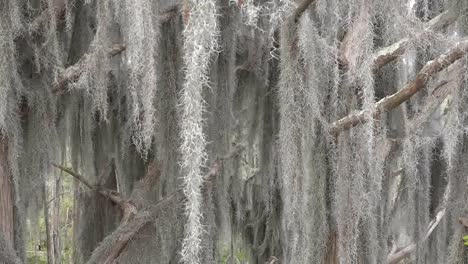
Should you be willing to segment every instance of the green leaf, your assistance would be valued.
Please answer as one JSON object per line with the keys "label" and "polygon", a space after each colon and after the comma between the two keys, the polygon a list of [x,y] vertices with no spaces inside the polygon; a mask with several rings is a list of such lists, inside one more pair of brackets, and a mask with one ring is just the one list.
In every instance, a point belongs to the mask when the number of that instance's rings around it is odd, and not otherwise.
{"label": "green leaf", "polygon": [[463,238],[463,240],[468,241],[468,235],[464,235]]}
{"label": "green leaf", "polygon": [[468,246],[468,241],[465,241],[464,244],[466,246]]}

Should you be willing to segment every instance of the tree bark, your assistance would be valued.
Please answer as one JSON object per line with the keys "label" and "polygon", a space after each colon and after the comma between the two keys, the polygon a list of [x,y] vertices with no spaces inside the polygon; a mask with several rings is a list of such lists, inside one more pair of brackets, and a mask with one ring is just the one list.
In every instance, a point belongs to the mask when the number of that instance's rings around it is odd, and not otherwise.
{"label": "tree bark", "polygon": [[60,217],[60,211],[61,197],[60,193],[61,187],[61,179],[59,175],[55,175],[53,190],[53,200],[51,209],[52,209],[51,215],[52,217],[52,235],[54,246],[54,254],[55,264],[61,264],[62,262],[61,236],[60,235],[61,226]]}
{"label": "tree bark", "polygon": [[8,241],[12,246],[14,243],[14,193],[12,180],[12,176],[9,168],[8,161],[8,145],[5,138],[0,138],[0,231],[3,235],[5,240]]}
{"label": "tree bark", "polygon": [[2,233],[0,233],[0,263],[3,264],[21,264],[21,262],[16,253],[12,245],[13,244],[9,241],[5,239]]}
{"label": "tree bark", "polygon": [[328,239],[327,248],[327,253],[325,259],[325,263],[328,264],[339,264],[338,257],[337,235],[337,234],[336,230],[335,230],[331,232]]}
{"label": "tree bark", "polygon": [[48,193],[47,183],[43,183],[43,194],[44,198],[43,205],[44,219],[46,231],[46,236],[47,254],[47,258],[48,264],[55,264],[55,257],[54,253],[55,249],[55,245],[53,237],[53,225],[50,216],[49,206],[48,199],[49,196]]}

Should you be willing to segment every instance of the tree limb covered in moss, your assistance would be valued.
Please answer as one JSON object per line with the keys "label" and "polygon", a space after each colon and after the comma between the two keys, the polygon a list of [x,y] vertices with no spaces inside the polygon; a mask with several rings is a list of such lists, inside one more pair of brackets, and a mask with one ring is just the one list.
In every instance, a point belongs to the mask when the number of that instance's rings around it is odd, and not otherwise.
{"label": "tree limb covered in moss", "polygon": [[302,14],[306,11],[309,6],[315,2],[317,1],[315,0],[303,0],[297,7],[294,11],[293,15],[292,16],[293,20],[296,22],[298,21]]}
{"label": "tree limb covered in moss", "polygon": [[418,129],[428,122],[429,122],[431,116],[448,96],[452,90],[452,86],[453,80],[447,81],[443,80],[436,86],[431,94],[427,98],[423,109],[419,115],[414,118],[409,125],[409,133],[412,134]]}
{"label": "tree limb covered in moss", "polygon": [[395,251],[389,253],[387,257],[387,264],[397,264],[402,260],[406,258],[417,249],[417,243],[421,244],[426,242],[435,229],[439,224],[445,215],[447,210],[448,197],[449,195],[450,189],[448,186],[445,190],[444,196],[439,210],[437,212],[432,220],[428,224],[426,232],[418,241],[414,241],[404,247],[396,249]]}
{"label": "tree limb covered in moss", "polygon": [[[34,19],[30,24],[29,27],[32,32],[37,32],[41,30],[48,22],[51,16],[51,9],[47,8],[44,10],[38,15]],[[54,10],[52,11],[54,15],[54,18],[59,21],[63,21],[65,17],[66,10],[66,6],[64,1],[57,1],[56,6],[53,7]]]}
{"label": "tree limb covered in moss", "polygon": [[[396,59],[404,53],[408,45],[411,40],[410,38],[403,38],[403,39],[387,47],[383,48],[374,55],[374,62],[373,67],[374,71],[375,71]],[[451,10],[447,10],[437,16],[431,20],[425,23],[424,28],[424,32],[439,31],[445,28],[449,25],[455,22],[458,16],[459,15]]]}
{"label": "tree limb covered in moss", "polygon": [[429,80],[432,76],[446,68],[464,56],[468,51],[468,40],[465,39],[459,42],[450,50],[436,59],[428,62],[416,76],[412,81],[408,83],[405,87],[394,94],[383,98],[375,104],[373,108],[363,110],[356,114],[351,114],[336,121],[331,125],[330,130],[331,133],[336,135],[343,131],[364,123],[369,122],[366,118],[367,114],[366,111],[372,111],[372,118],[379,118],[382,113],[392,110],[411,98],[414,95],[426,87]]}
{"label": "tree limb covered in moss", "polygon": [[[376,71],[391,62],[398,58],[399,56],[403,55],[408,46],[413,39],[406,37],[386,47],[382,48],[374,54],[373,65],[373,70]],[[458,17],[458,13],[451,10],[446,10],[440,14],[424,24],[422,33],[418,33],[421,35],[428,32],[432,32],[441,31],[449,25],[454,23]],[[343,68],[347,68],[349,63],[349,59],[347,57],[347,52],[354,44],[353,42],[347,41],[349,35],[355,33],[351,31],[346,34],[340,49],[340,53],[339,59],[341,64]]]}
{"label": "tree limb covered in moss", "polygon": [[155,215],[170,206],[174,205],[174,200],[181,197],[181,192],[175,192],[154,205],[151,206],[136,213],[134,217],[127,222],[121,222],[117,229],[105,238],[93,252],[87,264],[101,264],[114,263],[114,262],[124,250],[130,240],[144,227],[148,224],[153,221]]}
{"label": "tree limb covered in moss", "polygon": [[93,252],[87,264],[113,263],[125,248],[130,240],[135,237],[142,228],[153,221],[155,217],[163,210],[168,207],[178,203],[178,200],[182,201],[183,196],[181,191],[177,191],[170,194],[155,204],[145,208],[135,213],[134,217],[125,222],[122,221],[116,230],[105,238]]}
{"label": "tree limb covered in moss", "polygon": [[[62,76],[57,82],[52,89],[52,93],[59,94],[65,91],[68,84],[76,80],[80,77],[82,70],[86,63],[86,55],[77,62],[77,63],[66,68]],[[305,0],[301,2],[295,10],[292,16],[293,20],[296,22],[309,6],[317,0]],[[178,13],[178,8],[180,4],[174,4],[161,13],[160,17],[160,21],[164,22],[170,19],[174,15]],[[122,44],[117,44],[109,49],[109,56],[113,57],[121,53],[126,50],[126,45]],[[31,27],[34,29],[40,26],[41,23],[44,23],[44,20],[47,19],[47,12],[43,12],[32,24]]]}
{"label": "tree limb covered in moss", "polygon": [[105,189],[98,185],[94,185],[87,181],[85,177],[68,168],[55,164],[52,165],[69,174],[84,184],[89,188],[96,191],[105,197],[118,204],[123,212],[123,216],[119,227],[101,243],[101,246],[96,249],[91,258],[88,263],[112,263],[118,257],[129,241],[139,230],[152,220],[152,216],[158,212],[166,204],[175,197],[175,194],[170,195],[158,203],[138,212],[139,209],[143,207],[143,198],[146,193],[160,174],[158,163],[154,160],[148,167],[146,174],[141,180],[136,183],[131,195],[131,199],[124,199],[122,195],[116,191]]}
{"label": "tree limb covered in moss", "polygon": [[[417,242],[413,242],[403,248],[398,250],[395,252],[390,254],[387,258],[387,263],[390,264],[394,264],[398,263],[402,260],[409,256],[411,253],[415,251],[417,247]],[[418,243],[424,243],[429,237],[441,221],[445,215],[446,211],[445,207],[438,211],[434,218],[429,224],[426,232],[422,239],[418,242]]]}
{"label": "tree limb covered in moss", "polygon": [[[64,92],[66,88],[69,83],[75,81],[80,77],[82,70],[85,66],[87,62],[87,56],[92,56],[92,54],[87,54],[82,58],[75,64],[66,68],[62,76],[57,82],[52,89],[52,93],[57,94]],[[116,56],[126,50],[126,46],[122,44],[117,44],[110,48],[108,52],[110,57]]]}
{"label": "tree limb covered in moss", "polygon": [[123,197],[119,192],[105,188],[101,186],[92,184],[82,175],[76,172],[69,168],[56,164],[51,164],[55,167],[63,171],[72,176],[79,181],[85,185],[90,189],[97,192],[103,196],[107,198],[118,205],[121,209],[123,214],[123,221],[127,221],[130,217],[136,213],[136,208],[133,202],[127,200],[123,198]]}
{"label": "tree limb covered in moss", "polygon": [[[98,263],[113,263],[125,248],[129,241],[144,227],[148,224],[163,210],[169,206],[174,205],[178,200],[183,198],[183,194],[181,190],[173,192],[155,204],[151,205],[146,205],[142,198],[146,192],[150,190],[154,182],[160,175],[159,165],[155,160],[148,165],[147,172],[141,180],[137,182],[128,200],[123,199],[119,192],[113,191],[103,189],[90,183],[81,175],[68,168],[54,164],[54,166],[62,170],[77,179],[91,189],[96,190],[105,197],[117,203],[113,195],[120,197],[122,205],[119,204],[124,214],[124,216],[118,228],[104,239],[101,243],[93,252],[87,264]],[[238,155],[244,150],[244,146],[238,145],[229,153],[223,157],[215,159],[204,177],[205,184],[214,180],[217,175],[221,172],[222,166],[224,161]]]}
{"label": "tree limb covered in moss", "polygon": [[[168,195],[157,203],[146,208],[135,214],[135,217],[126,223],[121,223],[117,229],[113,233],[106,237],[102,243],[94,251],[88,263],[88,264],[101,263],[110,263],[117,258],[126,246],[129,241],[145,226],[151,222],[158,213],[177,202],[178,200],[183,198],[183,194],[181,190],[179,190]],[[212,181],[221,171],[224,160],[237,156],[244,148],[241,144],[225,156],[215,160],[205,176],[205,184]]]}

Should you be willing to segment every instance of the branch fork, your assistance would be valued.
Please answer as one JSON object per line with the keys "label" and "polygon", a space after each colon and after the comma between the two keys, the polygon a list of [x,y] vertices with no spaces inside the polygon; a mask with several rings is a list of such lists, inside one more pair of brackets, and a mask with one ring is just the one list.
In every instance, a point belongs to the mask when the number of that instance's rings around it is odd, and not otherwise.
{"label": "branch fork", "polygon": [[[160,175],[160,165],[155,159],[148,167],[146,174],[141,180],[136,183],[131,195],[129,199],[125,199],[122,194],[114,190],[110,190],[94,184],[90,183],[85,177],[69,168],[53,163],[52,165],[72,176],[92,190],[97,192],[112,201],[118,204],[123,214],[120,224],[115,231],[105,238],[106,243],[102,242],[93,252],[87,264],[102,263],[108,264],[112,263],[116,260],[126,247],[129,241],[136,236],[141,229],[153,221],[156,216],[163,210],[167,209],[168,206],[172,206],[183,198],[183,194],[181,190],[173,192],[154,204],[147,204],[143,198]],[[205,186],[211,183],[221,171],[224,161],[233,157],[237,156],[244,150],[244,146],[239,145],[234,147],[233,151],[225,156],[215,160],[205,176]]]}

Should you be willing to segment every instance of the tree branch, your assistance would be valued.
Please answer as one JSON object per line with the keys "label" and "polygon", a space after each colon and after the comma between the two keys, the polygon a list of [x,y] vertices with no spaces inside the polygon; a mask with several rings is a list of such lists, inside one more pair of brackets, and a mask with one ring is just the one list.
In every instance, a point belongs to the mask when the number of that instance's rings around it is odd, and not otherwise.
{"label": "tree branch", "polygon": [[[29,25],[29,29],[33,32],[37,32],[47,25],[48,22],[51,17],[59,22],[63,22],[65,17],[66,10],[66,6],[64,1],[59,1],[61,2],[53,3],[57,5],[56,6],[52,6],[53,10],[52,10],[48,7],[42,11],[39,15],[37,15]],[[50,15],[52,14],[53,16]]]}
{"label": "tree branch", "polygon": [[[395,264],[407,257],[413,252],[416,250],[417,246],[416,242],[411,243],[405,247],[391,254],[387,257],[387,263],[390,264]],[[428,228],[425,235],[424,236],[419,242],[420,243],[424,243],[429,237],[433,232],[443,218],[446,212],[446,208],[444,207],[438,212],[433,220],[429,223]]]}
{"label": "tree branch", "polygon": [[409,134],[413,134],[417,130],[429,121],[432,114],[435,112],[452,90],[452,86],[449,84],[453,83],[453,80],[447,81],[443,80],[434,88],[432,93],[428,97],[421,113],[412,120],[409,125]]}
{"label": "tree branch", "polygon": [[[451,189],[447,186],[445,190],[444,196],[440,208],[441,208],[436,214],[433,219],[429,222],[426,233],[424,235],[417,243],[424,243],[428,239],[435,229],[439,224],[445,215],[447,210],[447,206],[450,190]],[[391,252],[387,257],[387,264],[395,264],[407,257],[416,250],[417,246],[416,240],[404,247],[399,249],[398,248],[395,252]]]}
{"label": "tree branch", "polygon": [[[374,55],[374,59],[373,68],[375,72],[377,70],[396,59],[404,53],[407,47],[410,42],[410,38],[405,38],[387,47],[383,48]],[[424,31],[421,35],[425,33],[435,31],[439,31],[445,28],[456,21],[458,14],[451,10],[447,10],[437,16],[431,20],[425,23],[424,27]]]}
{"label": "tree branch", "polygon": [[[149,188],[160,175],[159,165],[155,159],[148,167],[146,174],[141,180],[137,182],[132,192],[130,201],[123,199],[121,194],[115,191],[105,189],[100,186],[91,184],[84,176],[70,169],[60,165],[54,164],[52,165],[69,174],[84,184],[89,188],[98,192],[105,197],[118,204],[121,208],[124,215],[119,226],[113,233],[106,237],[100,245],[94,251],[88,263],[112,263],[121,253],[132,238],[145,226],[152,221],[156,215],[168,206],[173,205],[175,199],[180,199],[184,196],[181,190],[175,191],[154,205],[145,207],[143,196],[151,188]],[[238,155],[245,147],[241,145],[237,145],[230,153],[225,156],[215,160],[205,176],[205,184],[214,179],[220,173],[223,161]]]}
{"label": "tree branch", "polygon": [[154,220],[154,216],[161,212],[163,210],[167,210],[169,207],[174,205],[174,200],[181,197],[180,192],[175,192],[154,205],[137,213],[134,217],[127,222],[122,222],[117,229],[107,236],[104,239],[100,244],[93,252],[87,264],[109,264],[114,262],[124,250],[128,243],[141,229]]}
{"label": "tree branch", "polygon": [[[80,76],[87,62],[86,59],[86,55],[75,64],[66,68],[62,76],[54,86],[52,90],[52,94],[59,94],[65,91],[67,86],[71,82],[76,81]],[[117,44],[110,48],[108,52],[110,57],[116,56],[126,50],[126,46],[122,44]]]}
{"label": "tree branch", "polygon": [[[84,67],[86,63],[86,55],[81,59],[77,63],[73,65],[68,67],[64,72],[62,76],[59,80],[54,86],[52,90],[52,94],[59,94],[65,91],[66,88],[69,83],[77,80],[81,74],[81,72]],[[293,12],[292,19],[296,22],[312,3],[313,3],[317,0],[303,0]],[[171,16],[178,13],[177,11],[180,6],[180,3],[167,7],[169,8],[160,14],[159,21],[163,22],[167,21]],[[110,48],[109,52],[109,56],[115,56],[123,52],[126,48],[126,46],[122,44],[117,44]],[[41,14],[38,19],[38,22],[35,22],[35,24],[39,23],[45,18],[41,18],[46,15]],[[34,27],[38,27],[36,24]]]}
{"label": "tree branch", "polygon": [[330,130],[332,134],[337,135],[341,132],[363,123],[368,122],[367,117],[367,111],[371,111],[372,118],[379,118],[382,113],[393,109],[411,98],[415,94],[425,88],[430,78],[437,73],[446,68],[464,56],[468,51],[468,40],[465,39],[459,42],[450,50],[436,59],[428,62],[416,76],[413,81],[409,82],[405,87],[394,94],[386,97],[377,102],[372,109],[363,110],[356,114],[351,114],[336,121],[331,125]]}
{"label": "tree branch", "polygon": [[127,200],[123,198],[123,197],[119,192],[112,190],[107,189],[102,187],[103,186],[95,185],[91,184],[85,177],[69,168],[53,163],[52,165],[57,168],[63,171],[72,176],[79,181],[85,185],[90,189],[97,192],[103,196],[107,198],[118,205],[121,209],[123,214],[123,221],[125,222],[136,213],[136,208],[133,202]]}
{"label": "tree branch", "polygon": [[303,0],[297,7],[294,11],[292,17],[292,19],[295,21],[293,22],[297,22],[302,15],[312,3],[316,2],[316,0]]}
{"label": "tree branch", "polygon": [[[122,222],[114,232],[105,238],[101,244],[94,250],[88,264],[100,263],[112,263],[121,253],[125,248],[130,240],[135,237],[140,230],[148,224],[153,221],[156,215],[170,206],[173,206],[178,200],[183,198],[183,194],[182,190],[177,190],[156,203],[156,204],[145,208],[134,214],[136,215],[127,222]],[[221,171],[223,162],[226,160],[236,156],[244,149],[244,145],[238,145],[229,153],[223,157],[216,158],[204,178],[205,180],[204,184],[205,186],[211,182]],[[153,179],[159,176],[160,173],[158,169],[155,169],[154,161],[149,167],[146,175],[141,181],[141,183],[146,182],[143,186],[148,185],[146,180]],[[133,201],[133,197],[138,196],[133,192],[131,196]],[[134,204],[142,204],[135,201]],[[138,206],[138,208],[143,208],[143,206]]]}
{"label": "tree branch", "polygon": [[85,177],[69,168],[53,163],[52,164],[53,166],[67,173],[72,176],[79,181],[85,185],[90,189],[92,190],[96,190],[97,188],[97,187],[90,183]]}

